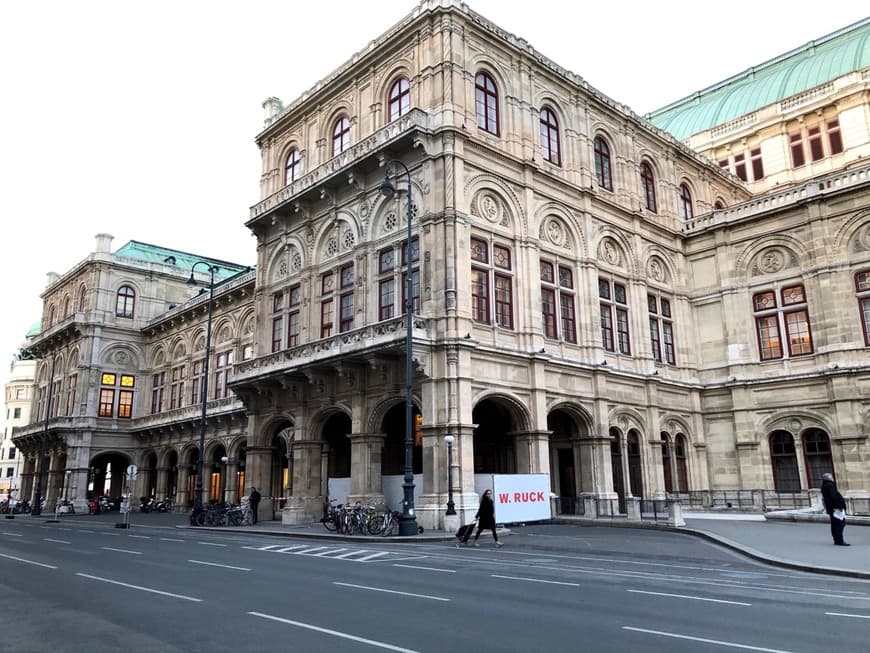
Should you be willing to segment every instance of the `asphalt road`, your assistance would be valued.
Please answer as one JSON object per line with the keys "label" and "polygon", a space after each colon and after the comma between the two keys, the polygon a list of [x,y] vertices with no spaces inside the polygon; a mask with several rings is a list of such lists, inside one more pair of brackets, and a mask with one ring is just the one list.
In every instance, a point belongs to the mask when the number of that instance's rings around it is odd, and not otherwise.
{"label": "asphalt road", "polygon": [[509,651],[774,651],[808,653],[827,650],[866,651],[870,613],[870,582],[785,571],[748,561],[727,550],[686,535],[654,531],[550,525],[515,529],[502,550],[483,540],[480,548],[456,548],[450,543],[345,543],[174,528],[178,516],[136,515],[132,530],[113,529],[116,516],[76,517],[60,524],[26,518],[0,521],[0,650],[21,652],[330,651],[504,652]]}

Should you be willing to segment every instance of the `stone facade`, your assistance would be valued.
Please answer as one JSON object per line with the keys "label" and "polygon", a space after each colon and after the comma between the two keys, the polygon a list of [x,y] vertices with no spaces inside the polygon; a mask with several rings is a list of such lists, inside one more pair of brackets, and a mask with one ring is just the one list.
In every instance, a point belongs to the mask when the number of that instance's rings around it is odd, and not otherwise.
{"label": "stone facade", "polygon": [[[411,266],[414,447],[418,522],[429,529],[441,525],[448,491],[444,436],[453,434],[454,498],[465,517],[476,509],[475,474],[546,472],[554,494],[566,498],[661,498],[670,493],[714,489],[767,489],[788,492],[818,485],[817,475],[831,467],[843,489],[865,491],[868,357],[858,281],[869,267],[868,167],[840,170],[757,195],[745,183],[457,2],[426,1],[387,33],[286,108],[276,97],[265,101],[266,123],[257,140],[262,153],[261,196],[247,223],[257,239],[257,269],[216,287],[211,362],[231,394],[208,397],[206,454],[211,490],[226,484],[231,501],[246,484],[261,487],[263,514],[294,523],[317,520],[329,495],[397,505],[396,483],[405,461],[406,269]],[[143,468],[136,492],[175,495],[177,504],[188,505],[200,423],[194,396],[173,407],[153,403],[156,390],[170,390],[173,371],[190,381],[202,351],[205,298],[179,298],[181,277],[169,272],[152,281],[153,308],[126,329],[113,328],[111,312],[44,331],[34,348],[76,352],[89,371],[92,387],[77,416],[52,421],[52,471],[73,465],[80,497],[99,454]],[[135,416],[126,422],[100,420],[96,375],[110,368],[142,379]],[[107,264],[96,288],[115,301],[114,265]],[[77,280],[75,270],[50,285],[45,306]],[[38,427],[18,435],[33,464]],[[386,174],[401,192],[389,200],[378,191]],[[869,139],[842,123],[844,137]],[[407,239],[409,188],[412,240]],[[44,362],[36,385],[46,386]]]}

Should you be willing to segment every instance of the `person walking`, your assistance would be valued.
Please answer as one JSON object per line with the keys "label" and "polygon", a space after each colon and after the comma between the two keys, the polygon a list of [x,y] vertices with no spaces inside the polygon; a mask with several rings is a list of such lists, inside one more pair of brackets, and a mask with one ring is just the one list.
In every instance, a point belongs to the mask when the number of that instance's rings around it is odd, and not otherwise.
{"label": "person walking", "polygon": [[257,490],[257,488],[252,486],[251,491],[249,497],[249,503],[250,509],[252,513],[252,524],[256,526],[258,519],[258,506],[261,499],[261,495]]}
{"label": "person walking", "polygon": [[475,517],[478,522],[478,526],[474,541],[474,546],[480,547],[478,540],[483,529],[492,530],[495,547],[500,547],[504,544],[498,541],[496,530],[495,514],[494,503],[491,490],[487,489],[483,494],[481,498],[479,508]]}
{"label": "person walking", "polygon": [[822,476],[821,492],[825,509],[828,514],[830,519],[831,529],[834,545],[843,546],[850,546],[843,540],[843,534],[846,522],[845,516],[846,504],[844,497],[840,494],[834,481],[831,473],[824,473]]}

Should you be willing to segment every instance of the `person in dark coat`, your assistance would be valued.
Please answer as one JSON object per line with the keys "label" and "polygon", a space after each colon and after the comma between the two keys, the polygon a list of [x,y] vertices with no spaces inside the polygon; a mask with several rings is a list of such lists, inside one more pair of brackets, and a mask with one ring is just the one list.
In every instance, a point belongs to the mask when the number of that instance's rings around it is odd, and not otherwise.
{"label": "person in dark coat", "polygon": [[504,544],[498,541],[496,530],[494,503],[491,490],[486,490],[482,495],[479,507],[474,519],[478,520],[478,526],[474,541],[474,546],[480,546],[478,540],[483,529],[492,530],[495,547],[500,547]]}
{"label": "person in dark coat", "polygon": [[821,492],[825,509],[830,519],[832,537],[835,545],[842,546],[850,546],[843,540],[843,534],[846,522],[845,517],[846,502],[844,498],[839,492],[831,474],[826,472],[822,477]]}
{"label": "person in dark coat", "polygon": [[249,505],[252,512],[252,524],[256,525],[258,518],[258,506],[261,499],[261,495],[260,494],[255,487],[252,486],[250,495],[249,496]]}

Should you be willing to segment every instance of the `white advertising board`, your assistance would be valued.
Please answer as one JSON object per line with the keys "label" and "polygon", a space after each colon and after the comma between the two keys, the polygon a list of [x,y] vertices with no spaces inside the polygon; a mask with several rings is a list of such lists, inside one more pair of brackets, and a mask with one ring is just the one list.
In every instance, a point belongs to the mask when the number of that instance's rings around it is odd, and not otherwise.
{"label": "white advertising board", "polygon": [[520,474],[498,475],[475,475],[475,489],[480,495],[486,489],[492,489],[497,523],[513,523],[551,519],[550,479],[548,474]]}

